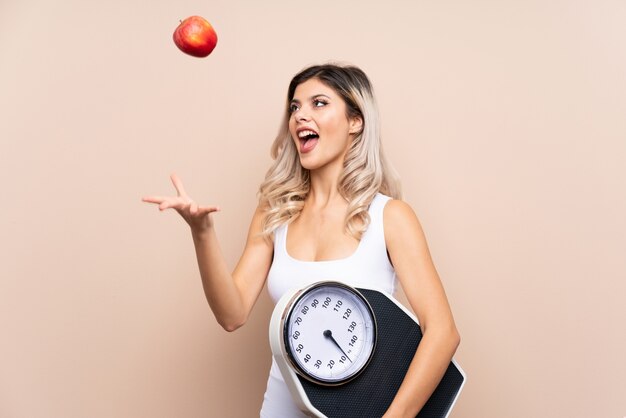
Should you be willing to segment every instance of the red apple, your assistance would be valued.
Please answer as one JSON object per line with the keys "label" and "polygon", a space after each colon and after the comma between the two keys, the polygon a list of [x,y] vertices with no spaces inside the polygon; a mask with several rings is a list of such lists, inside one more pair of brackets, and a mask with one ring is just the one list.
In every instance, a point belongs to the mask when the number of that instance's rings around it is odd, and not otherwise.
{"label": "red apple", "polygon": [[213,50],[217,43],[217,34],[209,22],[201,16],[192,16],[183,20],[175,30],[173,36],[174,42],[179,49],[185,53],[197,57],[207,57]]}

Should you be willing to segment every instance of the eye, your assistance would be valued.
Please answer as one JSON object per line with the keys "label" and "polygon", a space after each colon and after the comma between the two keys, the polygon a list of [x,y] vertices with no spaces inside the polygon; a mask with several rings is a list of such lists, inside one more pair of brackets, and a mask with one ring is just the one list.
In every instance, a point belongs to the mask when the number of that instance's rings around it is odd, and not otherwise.
{"label": "eye", "polygon": [[298,105],[294,103],[291,103],[288,108],[290,113],[292,113],[296,111],[297,109],[298,111]]}
{"label": "eye", "polygon": [[313,101],[314,107],[320,107],[324,106],[328,104],[326,101],[320,99],[316,99]]}

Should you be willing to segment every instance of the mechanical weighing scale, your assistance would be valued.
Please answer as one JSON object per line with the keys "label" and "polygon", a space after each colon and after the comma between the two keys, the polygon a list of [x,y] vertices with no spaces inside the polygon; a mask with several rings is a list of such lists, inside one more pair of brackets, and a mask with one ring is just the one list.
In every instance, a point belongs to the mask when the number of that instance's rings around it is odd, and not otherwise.
{"label": "mechanical weighing scale", "polygon": [[[302,411],[311,417],[346,418],[381,417],[388,408],[401,384],[422,337],[420,326],[414,315],[397,301],[385,293],[369,288],[354,288],[336,281],[324,281],[285,294],[276,305],[270,321],[270,344],[273,355],[294,400]],[[453,359],[438,386],[420,412],[418,418],[443,418],[448,416],[462,389],[466,378],[463,371]]]}

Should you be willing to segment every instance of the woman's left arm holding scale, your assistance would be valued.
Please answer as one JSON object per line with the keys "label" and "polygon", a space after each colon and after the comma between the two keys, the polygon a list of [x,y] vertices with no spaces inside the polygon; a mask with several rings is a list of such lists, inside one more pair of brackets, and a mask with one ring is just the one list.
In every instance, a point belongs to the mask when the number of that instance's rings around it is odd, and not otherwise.
{"label": "woman's left arm holding scale", "polygon": [[392,200],[387,203],[384,212],[385,241],[390,258],[400,282],[409,302],[419,321],[423,336],[401,386],[383,418],[409,417],[414,418],[425,404],[437,386],[448,367],[459,344],[460,339],[444,289],[430,255],[425,236],[417,217],[409,205],[399,200]]}

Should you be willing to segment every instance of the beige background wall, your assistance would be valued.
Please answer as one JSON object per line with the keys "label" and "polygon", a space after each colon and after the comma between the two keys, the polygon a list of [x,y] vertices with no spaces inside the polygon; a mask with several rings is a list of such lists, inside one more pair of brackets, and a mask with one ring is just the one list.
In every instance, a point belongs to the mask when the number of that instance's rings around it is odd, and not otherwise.
{"label": "beige background wall", "polygon": [[[0,228],[0,416],[8,418],[253,417],[261,404],[270,359],[266,333],[271,304],[265,292],[247,326],[231,335],[218,328],[203,296],[188,228],[174,213],[162,213],[139,201],[142,195],[172,193],[167,175],[177,171],[196,200],[223,206],[216,218],[225,255],[232,266],[238,258],[255,201],[256,189],[270,161],[268,149],[278,126],[288,80],[303,66],[333,59],[355,63],[369,73],[379,96],[385,147],[403,179],[405,197],[421,218],[463,338],[456,357],[470,378],[453,414],[454,418],[619,417],[626,415],[625,259],[626,239],[626,2],[612,1],[276,1],[0,0],[0,178],[2,182]],[[172,45],[171,34],[180,19],[193,14],[205,15],[218,30],[219,42],[214,54],[203,60],[183,55]]]}

